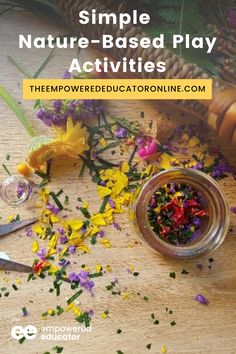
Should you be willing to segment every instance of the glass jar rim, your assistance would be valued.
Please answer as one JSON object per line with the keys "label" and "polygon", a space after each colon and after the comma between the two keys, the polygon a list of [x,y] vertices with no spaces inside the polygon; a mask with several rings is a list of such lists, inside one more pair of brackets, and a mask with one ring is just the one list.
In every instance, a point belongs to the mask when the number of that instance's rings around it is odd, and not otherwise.
{"label": "glass jar rim", "polygon": [[[155,251],[172,257],[183,258],[190,258],[202,255],[217,248],[224,240],[228,231],[230,223],[229,212],[228,214],[229,208],[224,193],[217,182],[212,177],[201,171],[182,167],[174,167],[160,172],[148,180],[141,189],[135,204],[135,210],[136,224],[141,234],[141,237],[144,242]],[[201,189],[204,194],[207,195],[208,199],[211,204],[212,218],[212,225],[209,224],[206,234],[199,238],[195,242],[180,246],[171,244],[160,238],[152,229],[149,222],[147,214],[147,207],[151,197],[158,188],[173,181],[173,182],[177,181],[192,185],[197,189]]]}

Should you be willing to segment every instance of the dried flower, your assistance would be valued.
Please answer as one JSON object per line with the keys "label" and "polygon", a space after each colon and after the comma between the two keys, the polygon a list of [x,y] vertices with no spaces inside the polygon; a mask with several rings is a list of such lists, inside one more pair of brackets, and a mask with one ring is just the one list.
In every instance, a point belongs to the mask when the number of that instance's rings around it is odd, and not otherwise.
{"label": "dried flower", "polygon": [[236,206],[232,207],[231,206],[230,211],[234,214],[236,214]]}
{"label": "dried flower", "polygon": [[24,163],[22,163],[18,165],[17,168],[17,172],[21,174],[26,177],[30,176],[33,172],[33,169],[28,166],[28,164]]}
{"label": "dried flower", "polygon": [[157,149],[158,145],[154,138],[149,137],[147,138],[146,136],[146,138],[141,146],[138,150],[138,154],[140,158],[145,159],[149,158],[151,156],[157,152]]}
{"label": "dried flower", "polygon": [[122,127],[118,127],[115,132],[115,137],[119,139],[125,138],[127,135],[127,131],[126,129]]}
{"label": "dried flower", "polygon": [[80,123],[74,125],[72,120],[70,117],[67,122],[67,127],[65,132],[60,130],[57,131],[57,139],[51,139],[47,137],[41,136],[34,138],[29,148],[29,154],[28,159],[29,165],[36,169],[40,169],[50,159],[55,158],[59,156],[66,156],[74,159],[78,159],[78,155],[80,155],[89,148],[87,144],[88,133],[85,127],[82,127]]}
{"label": "dried flower", "polygon": [[202,304],[207,305],[209,302],[205,296],[200,294],[198,294],[195,296],[195,300]]}

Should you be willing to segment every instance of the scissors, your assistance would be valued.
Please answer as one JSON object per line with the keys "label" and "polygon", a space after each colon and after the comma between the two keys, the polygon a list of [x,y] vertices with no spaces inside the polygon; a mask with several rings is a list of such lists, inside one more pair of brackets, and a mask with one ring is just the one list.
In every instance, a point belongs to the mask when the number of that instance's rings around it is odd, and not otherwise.
{"label": "scissors", "polygon": [[[33,218],[31,219],[30,219],[14,222],[9,223],[4,225],[0,225],[0,237],[3,236],[7,235],[15,231],[35,223],[39,219],[37,218]],[[32,266],[30,266],[12,261],[1,258],[0,259],[0,269],[2,270],[15,271],[20,272],[31,273],[33,269]]]}

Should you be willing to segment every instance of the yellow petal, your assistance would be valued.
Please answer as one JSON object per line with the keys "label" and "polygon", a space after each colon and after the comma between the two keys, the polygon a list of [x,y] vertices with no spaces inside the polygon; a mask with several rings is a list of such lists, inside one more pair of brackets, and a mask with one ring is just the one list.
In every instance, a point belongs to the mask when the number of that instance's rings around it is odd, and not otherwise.
{"label": "yellow petal", "polygon": [[97,273],[101,272],[102,268],[102,265],[98,264],[95,266],[95,269]]}
{"label": "yellow petal", "polygon": [[130,167],[128,163],[126,161],[122,163],[121,167],[121,171],[124,173],[128,173],[130,171]]}
{"label": "yellow petal", "polygon": [[159,165],[161,169],[168,169],[172,167],[173,167],[171,163],[176,162],[177,162],[177,160],[166,153],[163,153],[160,157],[159,161]]}
{"label": "yellow petal", "polygon": [[85,253],[91,253],[89,247],[86,245],[80,245],[79,244],[78,249],[84,252]]}
{"label": "yellow petal", "polygon": [[190,147],[194,147],[200,144],[200,140],[195,136],[194,136],[188,141],[187,146]]}
{"label": "yellow petal", "polygon": [[58,223],[59,222],[59,218],[55,215],[54,214],[50,214],[49,218],[50,216],[50,221],[53,223]]}
{"label": "yellow petal", "polygon": [[111,189],[104,186],[97,186],[97,192],[100,198],[102,199],[111,194]]}
{"label": "yellow petal", "polygon": [[59,254],[59,258],[62,258],[65,253],[66,253],[68,248],[66,247],[65,246]]}
{"label": "yellow petal", "polygon": [[59,236],[58,234],[54,234],[50,240],[48,244],[48,246],[54,249],[56,248],[57,244],[57,243]]}
{"label": "yellow petal", "polygon": [[100,242],[103,246],[107,248],[111,248],[112,247],[109,240],[107,239],[102,239]]}
{"label": "yellow petal", "polygon": [[59,267],[54,265],[51,265],[48,271],[50,272],[48,273],[55,274],[59,269]]}
{"label": "yellow petal", "polygon": [[32,244],[32,252],[35,253],[39,250],[39,246],[37,241],[35,240]]}
{"label": "yellow petal", "polygon": [[92,216],[91,216],[90,220],[94,225],[101,226],[105,226],[106,224],[106,222],[102,214],[100,213],[98,213],[96,214]]}
{"label": "yellow petal", "polygon": [[103,137],[99,139],[99,142],[102,147],[106,147],[107,146],[107,142]]}
{"label": "yellow petal", "polygon": [[69,220],[68,223],[72,230],[77,231],[81,229],[84,223],[82,220],[79,220],[75,219],[73,220]]}

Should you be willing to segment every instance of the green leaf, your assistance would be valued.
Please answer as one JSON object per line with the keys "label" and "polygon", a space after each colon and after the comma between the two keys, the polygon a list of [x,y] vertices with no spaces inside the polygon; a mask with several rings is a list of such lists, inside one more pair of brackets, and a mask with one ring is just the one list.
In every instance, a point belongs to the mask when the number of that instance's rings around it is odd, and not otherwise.
{"label": "green leaf", "polygon": [[54,53],[55,49],[52,49],[49,54],[39,68],[33,76],[33,78],[36,78],[34,79],[38,78],[42,71],[43,71],[50,61]]}
{"label": "green leaf", "polygon": [[29,78],[32,78],[32,76],[25,67],[16,60],[16,59],[9,55],[7,55],[7,59],[20,71],[23,75]]}
{"label": "green leaf", "polygon": [[173,8],[161,8],[159,12],[159,14],[164,20],[168,22],[177,24],[179,21],[179,11]]}
{"label": "green leaf", "polygon": [[4,87],[0,85],[0,96],[5,102],[12,110],[16,115],[19,120],[26,130],[31,137],[35,137],[35,133],[24,114],[19,105],[16,101],[8,92]]}
{"label": "green leaf", "polygon": [[83,292],[83,290],[79,290],[79,291],[72,296],[72,297],[67,300],[67,303],[68,305],[76,300]]}

